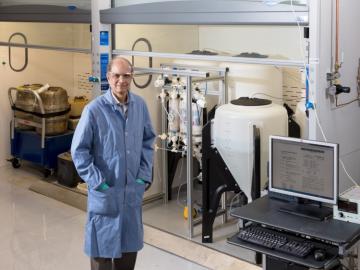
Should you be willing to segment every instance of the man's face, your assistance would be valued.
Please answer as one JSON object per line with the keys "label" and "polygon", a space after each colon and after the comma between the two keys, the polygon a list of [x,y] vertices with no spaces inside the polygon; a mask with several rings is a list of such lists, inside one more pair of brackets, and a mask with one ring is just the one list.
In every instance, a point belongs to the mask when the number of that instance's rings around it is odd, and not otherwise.
{"label": "man's face", "polygon": [[132,72],[131,68],[127,62],[120,59],[114,62],[111,68],[110,72],[107,73],[107,78],[111,89],[114,95],[119,99],[123,101],[122,99],[127,95],[128,90],[129,90],[132,78]]}

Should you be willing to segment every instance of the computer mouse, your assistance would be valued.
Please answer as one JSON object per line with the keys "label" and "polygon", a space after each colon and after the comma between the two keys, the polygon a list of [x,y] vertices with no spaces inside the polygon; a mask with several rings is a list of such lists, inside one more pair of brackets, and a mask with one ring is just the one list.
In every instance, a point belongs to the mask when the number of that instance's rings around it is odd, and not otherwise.
{"label": "computer mouse", "polygon": [[326,255],[326,254],[325,250],[321,249],[316,249],[314,252],[314,259],[317,261],[323,261],[325,259]]}

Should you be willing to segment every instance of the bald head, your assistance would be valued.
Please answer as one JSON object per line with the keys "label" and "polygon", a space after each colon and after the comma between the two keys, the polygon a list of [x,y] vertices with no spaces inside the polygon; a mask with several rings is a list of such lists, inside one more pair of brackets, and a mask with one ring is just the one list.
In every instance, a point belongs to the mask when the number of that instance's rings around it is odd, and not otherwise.
{"label": "bald head", "polygon": [[131,63],[128,59],[127,59],[123,57],[117,56],[113,58],[112,58],[108,64],[107,67],[107,72],[111,72],[113,65],[119,63],[119,64],[124,66],[128,66],[130,74],[131,73],[133,72],[133,67]]}

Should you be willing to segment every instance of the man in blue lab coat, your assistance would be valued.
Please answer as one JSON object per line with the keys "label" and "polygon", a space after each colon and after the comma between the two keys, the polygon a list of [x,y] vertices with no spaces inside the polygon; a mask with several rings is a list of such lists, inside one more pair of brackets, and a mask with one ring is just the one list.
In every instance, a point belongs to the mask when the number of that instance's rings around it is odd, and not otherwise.
{"label": "man in blue lab coat", "polygon": [[151,183],[152,176],[153,144],[155,136],[146,104],[142,98],[129,91],[134,69],[126,58],[116,57],[109,64],[107,74],[110,90],[95,99],[85,107],[73,138],[71,150],[73,161],[80,176],[88,184],[88,213],[85,236],[85,252],[91,259],[91,270],[120,270],[134,269],[137,253],[143,246],[142,201],[145,187]]}

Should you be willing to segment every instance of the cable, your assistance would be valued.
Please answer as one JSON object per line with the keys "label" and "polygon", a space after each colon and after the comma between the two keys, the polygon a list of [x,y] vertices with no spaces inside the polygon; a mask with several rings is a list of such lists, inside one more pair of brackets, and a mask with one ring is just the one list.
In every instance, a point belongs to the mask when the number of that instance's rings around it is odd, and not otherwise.
{"label": "cable", "polygon": [[340,164],[341,164],[343,169],[345,173],[348,177],[353,183],[355,186],[358,186],[358,184],[351,176],[346,169],[344,164],[342,160],[343,159],[339,159]]}
{"label": "cable", "polygon": [[[304,58],[304,54],[303,49],[301,46],[301,30],[299,22],[297,17],[295,11],[293,4],[293,0],[290,0],[292,11],[293,14],[296,20],[299,31],[300,43],[299,41],[300,47],[300,51],[302,55],[303,60]],[[319,128],[325,142],[327,142],[327,138],[326,137],[323,129],[320,123],[316,108],[315,106],[313,109],[315,116],[317,125]],[[346,168],[342,160],[339,157],[339,161],[345,173],[351,181],[355,186],[358,186],[357,182],[351,176],[346,169]],[[306,65],[304,61],[304,66],[305,70],[306,80],[309,81],[309,77],[307,72],[306,71]],[[311,100],[314,96],[313,90],[311,92],[309,91],[310,96],[311,94]]]}
{"label": "cable", "polygon": [[359,94],[357,98],[345,103],[339,104],[338,103],[338,96],[335,96],[335,104],[337,108],[341,108],[350,104],[357,101],[360,101],[360,97]]}
{"label": "cable", "polygon": [[164,102],[161,102],[162,105],[165,112],[166,112],[167,116],[169,116],[169,112],[167,110],[165,104],[164,106]]}
{"label": "cable", "polygon": [[[345,173],[351,181],[355,186],[358,186],[358,184],[348,172],[346,169],[346,168],[341,158],[339,158],[339,161],[342,166],[343,169]],[[324,132],[319,120],[316,109],[314,109],[314,111],[316,119],[317,124],[322,134],[324,141],[327,142],[327,139]]]}
{"label": "cable", "polygon": [[181,184],[180,184],[178,188],[177,199],[177,205],[181,207],[181,208],[186,207],[186,204],[182,204],[180,200],[180,193],[181,187],[185,185],[186,184],[188,183],[185,182]]}
{"label": "cable", "polygon": [[[178,189],[177,198],[177,204],[182,208],[186,206],[187,205],[183,205],[180,201],[180,193],[181,187],[187,183],[188,182],[183,182],[183,183],[179,185]],[[181,162],[180,171],[178,179],[182,180],[181,179],[182,173],[183,163],[183,159],[182,157]]]}
{"label": "cable", "polygon": [[240,197],[241,192],[240,192],[236,194],[232,199],[230,203],[230,207],[229,211],[231,214],[232,210],[232,206],[235,198]]}
{"label": "cable", "polygon": [[315,115],[316,121],[317,124],[320,130],[322,135],[325,142],[327,142],[327,139],[323,130],[322,126],[321,126],[319,118],[317,112],[316,108],[314,108],[314,111],[313,109]]}

